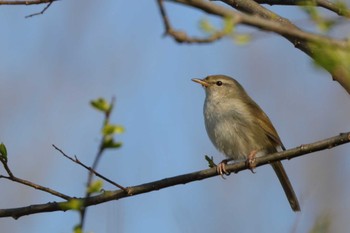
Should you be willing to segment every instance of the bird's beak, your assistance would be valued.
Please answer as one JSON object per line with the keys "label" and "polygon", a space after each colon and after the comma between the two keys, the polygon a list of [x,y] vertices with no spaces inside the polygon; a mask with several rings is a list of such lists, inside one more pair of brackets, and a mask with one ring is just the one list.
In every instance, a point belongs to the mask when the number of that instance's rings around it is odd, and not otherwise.
{"label": "bird's beak", "polygon": [[200,84],[204,87],[208,87],[209,85],[210,84],[205,81],[201,79],[198,79],[194,78],[193,80],[192,78],[192,81]]}

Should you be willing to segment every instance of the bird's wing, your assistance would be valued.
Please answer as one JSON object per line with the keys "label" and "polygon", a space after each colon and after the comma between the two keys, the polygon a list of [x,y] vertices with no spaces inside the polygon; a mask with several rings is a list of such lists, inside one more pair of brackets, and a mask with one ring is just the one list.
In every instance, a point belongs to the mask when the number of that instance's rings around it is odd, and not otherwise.
{"label": "bird's wing", "polygon": [[258,125],[263,129],[266,134],[276,145],[277,146],[281,146],[282,149],[285,150],[285,148],[276,130],[271,122],[269,118],[265,113],[255,102],[251,102],[251,105],[252,109],[255,109],[254,113],[256,114],[256,117]]}

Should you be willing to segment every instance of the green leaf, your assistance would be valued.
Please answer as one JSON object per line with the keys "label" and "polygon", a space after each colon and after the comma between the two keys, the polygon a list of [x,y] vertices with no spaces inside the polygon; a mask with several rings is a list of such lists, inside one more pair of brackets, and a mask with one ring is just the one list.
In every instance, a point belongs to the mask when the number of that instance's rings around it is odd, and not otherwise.
{"label": "green leaf", "polygon": [[251,41],[251,36],[247,34],[235,34],[233,37],[233,38],[237,44],[242,45],[246,44]]}
{"label": "green leaf", "polygon": [[78,199],[71,199],[67,202],[63,203],[60,204],[60,207],[64,210],[80,210],[83,204],[83,201]]}
{"label": "green leaf", "polygon": [[320,18],[321,17],[317,9],[314,5],[304,5],[306,6],[301,6],[301,9],[304,10],[305,13],[309,15],[309,16],[312,20],[316,20]]}
{"label": "green leaf", "polygon": [[318,23],[317,24],[318,27],[320,31],[324,32],[328,32],[329,30],[333,28],[336,23],[336,21],[334,20],[328,20],[324,19],[322,20]]}
{"label": "green leaf", "polygon": [[87,190],[87,191],[89,194],[96,193],[101,191],[103,186],[103,181],[101,180],[97,180],[92,183],[90,185]]}
{"label": "green leaf", "polygon": [[340,0],[336,1],[334,1],[334,3],[338,9],[342,12],[347,11],[347,7],[348,8],[346,3],[344,2],[346,1]]}
{"label": "green leaf", "polygon": [[210,157],[206,155],[205,156],[206,161],[207,159],[208,165],[211,169],[212,168],[218,166],[214,163],[213,158],[214,157]]}
{"label": "green leaf", "polygon": [[[327,19],[323,16],[320,13],[316,5],[317,5],[315,0],[307,0],[305,1],[306,5],[302,6],[301,7],[301,8],[310,18],[316,25],[318,29],[322,32],[327,32],[331,29],[332,29],[335,24],[336,24],[336,20],[333,20]],[[345,5],[339,5],[339,7],[343,6]]]}
{"label": "green leaf", "polygon": [[0,159],[1,159],[6,162],[7,162],[7,151],[6,147],[2,142],[0,145]]}
{"label": "green leaf", "polygon": [[109,111],[111,107],[109,103],[104,99],[102,98],[98,98],[98,99],[90,101],[90,104],[96,109],[105,113]]}
{"label": "green leaf", "polygon": [[105,136],[117,134],[120,134],[124,132],[124,127],[120,125],[108,124],[104,126],[102,130],[102,134]]}
{"label": "green leaf", "polygon": [[330,214],[325,213],[317,217],[316,221],[315,221],[313,226],[310,230],[309,233],[326,233],[331,232],[331,226],[333,222],[331,217]]}
{"label": "green leaf", "polygon": [[229,34],[233,32],[235,26],[235,22],[234,22],[233,18],[229,17],[226,17],[224,20],[224,26],[223,31],[225,34]]}
{"label": "green leaf", "polygon": [[83,233],[83,231],[80,224],[79,224],[75,226],[74,229],[74,233]]}
{"label": "green leaf", "polygon": [[216,32],[216,28],[212,25],[208,19],[203,19],[199,21],[199,25],[200,29],[206,33],[211,34]]}
{"label": "green leaf", "polygon": [[[309,43],[310,49],[311,47],[314,53],[314,58],[317,64],[333,72],[343,70],[344,74],[349,74],[350,70],[350,43],[345,47],[341,48],[327,43],[317,43],[313,42],[315,43]],[[350,77],[345,77],[348,78]]]}
{"label": "green leaf", "polygon": [[114,149],[118,148],[122,146],[122,143],[120,142],[115,142],[113,138],[111,137],[106,137],[103,143],[103,149]]}

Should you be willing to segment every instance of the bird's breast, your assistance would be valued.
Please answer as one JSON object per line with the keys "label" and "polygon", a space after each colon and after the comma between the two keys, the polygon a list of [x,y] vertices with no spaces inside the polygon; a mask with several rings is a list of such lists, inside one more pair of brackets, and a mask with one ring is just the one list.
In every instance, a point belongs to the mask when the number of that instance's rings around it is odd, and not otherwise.
{"label": "bird's breast", "polygon": [[229,158],[236,160],[245,159],[253,150],[262,151],[268,142],[268,138],[260,127],[252,121],[251,121],[249,117],[245,117],[245,114],[234,109],[222,109],[224,105],[205,104],[204,109],[204,114],[206,130],[209,137],[212,142],[217,149]]}

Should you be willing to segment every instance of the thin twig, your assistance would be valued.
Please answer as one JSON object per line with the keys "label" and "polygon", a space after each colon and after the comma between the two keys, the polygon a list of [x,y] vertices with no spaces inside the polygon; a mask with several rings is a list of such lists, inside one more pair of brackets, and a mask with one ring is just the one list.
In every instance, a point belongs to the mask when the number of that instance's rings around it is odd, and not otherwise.
{"label": "thin twig", "polygon": [[6,161],[1,160],[3,166],[8,174],[8,176],[0,175],[0,178],[2,178],[10,180],[24,185],[27,186],[43,191],[66,200],[70,200],[72,197],[69,196],[61,193],[52,189],[36,184],[27,180],[26,180],[16,177],[10,169]]}
{"label": "thin twig", "polygon": [[[85,207],[91,206],[110,201],[137,195],[158,190],[177,185],[184,184],[205,179],[216,176],[218,176],[215,166],[214,168],[199,171],[182,175],[167,178],[144,184],[128,187],[129,193],[127,193],[122,190],[110,191],[106,191],[102,194],[87,198],[78,199],[84,202]],[[295,148],[257,158],[256,159],[256,167],[262,166],[273,162],[278,161],[295,158],[307,154],[331,148],[350,142],[350,132],[346,132],[334,137],[329,138],[309,144],[305,144]],[[51,203],[34,205],[19,208],[5,209],[0,209],[0,217],[12,217],[16,219],[22,216],[45,212],[62,211],[67,211],[67,202],[49,202]],[[240,171],[250,169],[249,165],[244,161],[226,165],[226,170],[233,173],[237,173]]]}
{"label": "thin twig", "polygon": [[171,26],[168,18],[163,4],[163,0],[157,0],[158,5],[163,21],[163,22],[165,29],[165,33],[166,35],[171,28]]}
{"label": "thin twig", "polygon": [[[253,0],[256,2],[260,4],[276,5],[295,6],[318,6],[329,10],[339,15],[339,16],[343,16],[349,18],[350,16],[350,9],[348,9],[345,5],[339,4],[334,3],[327,0],[315,0],[311,1],[301,0],[282,0],[284,1],[278,0]],[[212,1],[221,1],[219,0],[209,0]]]}
{"label": "thin twig", "polygon": [[30,0],[32,1],[26,0],[28,1],[0,1],[0,5],[35,5],[49,3],[55,1],[59,1],[57,0]]}
{"label": "thin twig", "polygon": [[223,31],[219,31],[214,33],[208,37],[204,38],[193,37],[189,37],[184,31],[176,30],[172,27],[166,12],[163,2],[163,0],[157,0],[157,1],[162,18],[165,29],[164,35],[168,35],[172,36],[175,40],[176,41],[180,43],[210,43],[220,39],[227,35],[227,33]]}
{"label": "thin twig", "polygon": [[8,162],[2,159],[0,159],[1,163],[2,161],[3,166],[7,173],[8,173],[9,177],[14,177],[14,176],[7,163]]}
{"label": "thin twig", "polygon": [[279,5],[283,5],[304,6],[318,6],[324,8],[333,12],[339,15],[339,16],[343,16],[349,18],[350,16],[350,11],[345,5],[341,7],[341,4],[336,4],[332,2],[325,0],[316,0],[312,1],[298,0],[282,0],[284,1],[278,0],[253,0],[260,4]]}
{"label": "thin twig", "polygon": [[92,172],[97,176],[111,184],[125,191],[126,192],[128,192],[128,189],[109,179],[102,175],[96,171],[92,169],[93,168],[87,166],[83,163],[75,156],[75,158],[72,157],[68,155],[59,148],[53,144],[52,146],[58,151],[65,157],[70,160],[74,162],[88,170],[90,172]]}
{"label": "thin twig", "polygon": [[47,4],[48,5],[44,7],[42,11],[32,14],[26,16],[25,18],[28,18],[39,15],[44,14],[49,7],[51,6],[54,1],[57,1],[55,0],[51,0],[51,2]]}

